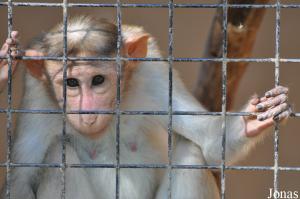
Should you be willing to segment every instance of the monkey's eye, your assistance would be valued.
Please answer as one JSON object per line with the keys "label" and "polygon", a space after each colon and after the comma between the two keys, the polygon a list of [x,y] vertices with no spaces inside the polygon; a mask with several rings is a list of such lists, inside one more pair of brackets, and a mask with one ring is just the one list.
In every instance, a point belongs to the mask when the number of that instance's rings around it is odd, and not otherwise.
{"label": "monkey's eye", "polygon": [[104,76],[100,75],[97,75],[93,77],[92,82],[92,86],[95,86],[103,84],[105,80]]}
{"label": "monkey's eye", "polygon": [[78,79],[74,78],[69,78],[65,81],[67,81],[66,84],[67,82],[67,86],[72,88],[77,87],[79,86],[79,82]]}

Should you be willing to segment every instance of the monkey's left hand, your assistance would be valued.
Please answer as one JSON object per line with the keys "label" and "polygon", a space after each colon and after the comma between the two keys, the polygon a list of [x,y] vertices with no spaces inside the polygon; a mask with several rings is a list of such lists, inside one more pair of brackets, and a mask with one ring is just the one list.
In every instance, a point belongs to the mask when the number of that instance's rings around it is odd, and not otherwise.
{"label": "monkey's left hand", "polygon": [[[16,31],[12,31],[11,36],[11,38],[8,38],[0,50],[0,56],[6,56],[8,52],[9,49],[11,49],[11,56],[14,58],[22,55],[22,50],[21,52],[18,48],[18,41],[17,36],[18,38],[18,32]],[[4,60],[0,60],[0,92],[1,90],[1,84],[5,83],[7,81],[8,77],[8,63],[6,59],[2,59]],[[12,72],[14,72],[17,64],[17,60],[13,60],[12,65]]]}
{"label": "monkey's left hand", "polygon": [[247,137],[253,137],[260,134],[264,130],[272,125],[277,121],[281,121],[289,117],[292,111],[290,106],[287,101],[288,99],[288,88],[282,86],[278,86],[270,90],[265,93],[264,97],[258,97],[257,95],[253,97],[245,111],[249,112],[256,113],[257,117],[250,116],[244,117],[246,125],[245,133]]}

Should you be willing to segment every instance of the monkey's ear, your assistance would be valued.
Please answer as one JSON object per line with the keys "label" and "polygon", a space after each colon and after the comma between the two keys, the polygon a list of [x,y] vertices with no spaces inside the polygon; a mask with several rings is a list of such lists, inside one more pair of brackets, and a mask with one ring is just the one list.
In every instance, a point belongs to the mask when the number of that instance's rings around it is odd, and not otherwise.
{"label": "monkey's ear", "polygon": [[[40,80],[46,80],[46,77],[44,71],[45,70],[44,65],[44,60],[26,60],[24,62],[28,71],[29,71],[32,76]],[[43,53],[40,52],[35,50],[30,49],[25,51],[25,56],[43,56]]]}
{"label": "monkey's ear", "polygon": [[142,35],[132,38],[125,40],[125,53],[131,58],[142,58],[146,57],[147,53],[148,45],[148,40],[150,36],[147,34],[142,34]]}

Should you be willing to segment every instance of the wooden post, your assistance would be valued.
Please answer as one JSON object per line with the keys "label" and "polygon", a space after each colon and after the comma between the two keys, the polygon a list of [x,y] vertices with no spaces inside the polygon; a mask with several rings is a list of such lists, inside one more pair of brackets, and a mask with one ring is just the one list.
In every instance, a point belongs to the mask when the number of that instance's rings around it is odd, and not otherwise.
{"label": "wooden post", "polygon": [[[256,36],[265,13],[265,9],[261,8],[260,9],[232,8],[228,8],[228,25],[227,30],[228,40],[228,44],[227,48],[228,52],[228,58],[248,58],[251,54],[256,38]],[[221,111],[222,100],[222,63],[218,62],[204,62],[199,72],[198,83],[194,93],[197,99],[210,111]],[[223,16],[222,9],[218,9],[212,23],[212,25],[206,47],[205,58],[222,58],[222,47],[223,43],[222,26]],[[234,95],[236,92],[240,81],[247,68],[248,63],[242,62],[232,62],[227,64],[227,111],[232,108],[234,100]],[[269,0],[228,0],[228,4],[264,4],[269,2]],[[213,172],[220,189],[220,173],[217,171]]]}
{"label": "wooden post", "polygon": [[[261,8],[257,9],[249,8],[250,9],[242,8],[229,8],[228,13],[228,33],[227,31],[228,39],[228,58],[248,58],[251,54],[256,39],[256,35],[258,31],[266,9]],[[221,85],[222,78],[221,63],[217,62],[204,62],[199,72],[198,83],[194,93],[198,100],[210,111],[221,111],[222,86]],[[223,36],[222,33],[222,22],[223,18],[222,13],[222,8],[218,9],[213,21],[207,44],[205,55],[204,57],[211,58],[222,58],[222,53]],[[242,62],[228,63],[227,74],[228,72],[227,86],[227,110],[231,109],[233,104],[233,99],[241,79],[246,70],[248,63]],[[228,4],[264,4],[269,2],[269,0],[229,0]]]}

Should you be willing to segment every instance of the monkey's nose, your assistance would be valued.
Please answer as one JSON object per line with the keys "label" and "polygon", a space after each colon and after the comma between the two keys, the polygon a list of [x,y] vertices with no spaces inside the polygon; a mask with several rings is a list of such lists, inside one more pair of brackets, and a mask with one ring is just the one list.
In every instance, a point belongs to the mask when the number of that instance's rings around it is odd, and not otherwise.
{"label": "monkey's nose", "polygon": [[92,114],[83,114],[85,115],[81,115],[82,122],[86,125],[90,126],[94,124],[96,122],[97,116],[98,115]]}

